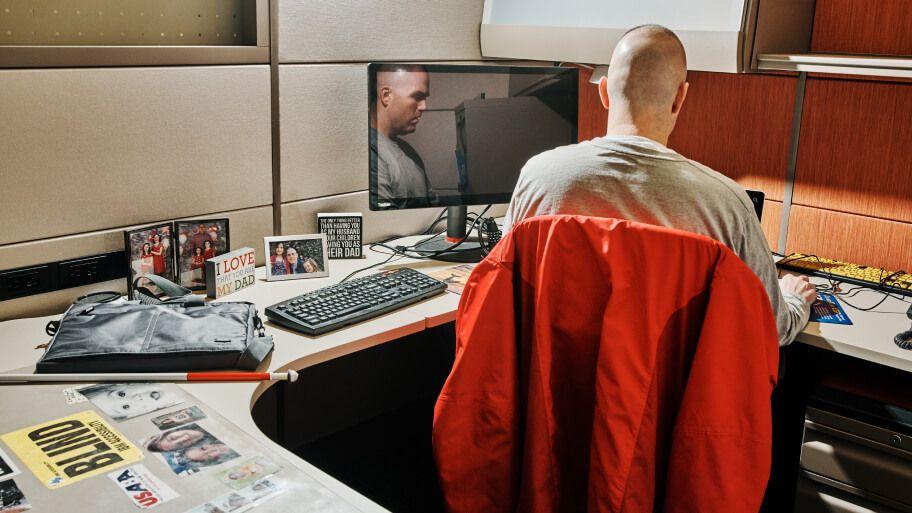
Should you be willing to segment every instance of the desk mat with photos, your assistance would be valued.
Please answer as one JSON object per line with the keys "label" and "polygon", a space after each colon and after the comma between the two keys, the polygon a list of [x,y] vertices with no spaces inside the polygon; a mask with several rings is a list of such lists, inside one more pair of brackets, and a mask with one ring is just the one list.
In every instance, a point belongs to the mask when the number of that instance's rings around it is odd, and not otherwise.
{"label": "desk mat with photos", "polygon": [[227,513],[281,511],[357,512],[355,508],[173,383],[131,383],[127,384],[101,384],[78,387],[56,384],[18,385],[0,386],[0,513],[64,511],[68,512],[127,511],[152,508],[161,513]]}

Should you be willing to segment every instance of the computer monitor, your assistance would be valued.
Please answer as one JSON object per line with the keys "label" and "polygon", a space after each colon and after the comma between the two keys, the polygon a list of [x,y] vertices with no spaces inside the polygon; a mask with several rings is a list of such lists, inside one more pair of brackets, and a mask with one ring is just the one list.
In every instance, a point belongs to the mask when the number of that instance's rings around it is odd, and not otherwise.
{"label": "computer monitor", "polygon": [[[444,65],[405,63],[371,63],[369,67],[369,201],[371,210],[448,207],[448,238],[450,243],[465,239],[465,206],[509,202],[522,166],[533,156],[549,149],[577,142],[578,72],[576,68],[516,66]],[[446,240],[425,247],[446,248]],[[460,249],[471,247],[471,242],[464,242]]]}

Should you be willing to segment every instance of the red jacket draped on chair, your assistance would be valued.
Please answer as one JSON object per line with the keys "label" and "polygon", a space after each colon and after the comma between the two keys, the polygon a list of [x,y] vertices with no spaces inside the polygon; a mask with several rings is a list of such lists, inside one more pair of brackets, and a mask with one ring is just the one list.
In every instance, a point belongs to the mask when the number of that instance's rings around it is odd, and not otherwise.
{"label": "red jacket draped on chair", "polygon": [[759,510],[769,474],[772,438],[770,400],[778,368],[777,331],[769,300],[758,278],[727,247],[707,237],[633,222],[574,216],[543,216],[527,220],[515,227],[471,274],[458,309],[456,362],[436,405],[433,436],[434,451],[446,503],[450,512],[478,513],[493,512],[754,513]]}

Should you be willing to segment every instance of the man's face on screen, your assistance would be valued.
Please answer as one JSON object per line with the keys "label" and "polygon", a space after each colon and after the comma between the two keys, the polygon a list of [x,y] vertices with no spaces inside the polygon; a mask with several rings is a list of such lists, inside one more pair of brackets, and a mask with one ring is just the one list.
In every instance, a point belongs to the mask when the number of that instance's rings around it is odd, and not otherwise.
{"label": "man's face on screen", "polygon": [[398,71],[382,73],[383,82],[379,85],[380,107],[379,116],[385,116],[390,136],[397,136],[409,134],[415,131],[423,113],[427,108],[427,99],[429,95],[429,78],[427,73],[423,71]]}

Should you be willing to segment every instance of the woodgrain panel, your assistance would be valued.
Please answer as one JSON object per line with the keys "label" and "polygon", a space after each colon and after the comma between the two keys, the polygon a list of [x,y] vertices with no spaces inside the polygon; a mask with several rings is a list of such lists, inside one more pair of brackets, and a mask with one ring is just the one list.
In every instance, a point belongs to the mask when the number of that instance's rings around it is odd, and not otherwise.
{"label": "woodgrain panel", "polygon": [[[10,269],[48,262],[123,250],[124,246],[122,229],[93,232],[71,236],[46,239],[25,243],[0,246],[0,270]],[[126,292],[126,278],[123,279],[0,302],[0,321],[16,318],[57,314],[69,306],[76,297],[93,291],[112,290]],[[263,265],[265,257],[262,253],[262,237],[272,235],[273,206],[218,213],[206,217],[229,218],[231,244],[234,249],[249,246],[257,250],[257,263]]]}
{"label": "woodgrain panel", "polygon": [[578,98],[579,102],[578,113],[578,136],[580,141],[588,140],[605,135],[607,124],[607,111],[602,105],[598,93],[597,85],[589,83],[592,75],[592,70],[580,66],[579,71],[579,81]]}
{"label": "woodgrain panel", "polygon": [[5,195],[0,202],[0,245],[182,217],[272,204],[270,112],[270,79],[268,66],[117,68],[0,71],[0,190]]}
{"label": "woodgrain panel", "polygon": [[780,234],[781,220],[783,206],[782,202],[773,200],[765,200],[763,214],[761,221],[761,226],[766,237],[769,246],[773,251],[777,250],[779,234]]}
{"label": "woodgrain panel", "polygon": [[866,265],[895,270],[912,270],[912,224],[878,219],[815,208],[792,205],[787,242],[787,251],[811,254]]}
{"label": "woodgrain panel", "polygon": [[798,158],[794,201],[798,204],[901,221],[912,221],[912,159],[909,154],[912,137],[912,84],[889,83],[851,80],[809,79],[807,85]]}
{"label": "woodgrain panel", "polygon": [[792,77],[759,75],[698,72],[688,72],[690,88],[676,127],[669,141],[669,147],[734,179],[746,188],[763,190],[768,198],[781,201],[783,197],[796,87],[796,79]]}
{"label": "woodgrain panel", "polygon": [[481,58],[479,37],[483,0],[456,0],[425,2],[405,2],[397,0],[306,0],[278,0],[279,25],[278,30],[279,60],[283,63],[320,62],[365,62],[379,60],[468,60]]}
{"label": "woodgrain panel", "polygon": [[[734,179],[746,188],[763,190],[769,198],[780,202],[783,198],[796,85],[796,78],[788,76],[749,75],[690,71],[687,76],[690,84],[689,93],[676,127],[670,138],[669,147]],[[607,112],[601,105],[596,86],[588,83],[591,71],[581,67],[579,98],[579,129],[580,141],[603,136],[606,130]]]}
{"label": "woodgrain panel", "polygon": [[813,52],[825,52],[865,54],[912,55],[912,3],[908,0],[816,0],[811,47]]}

